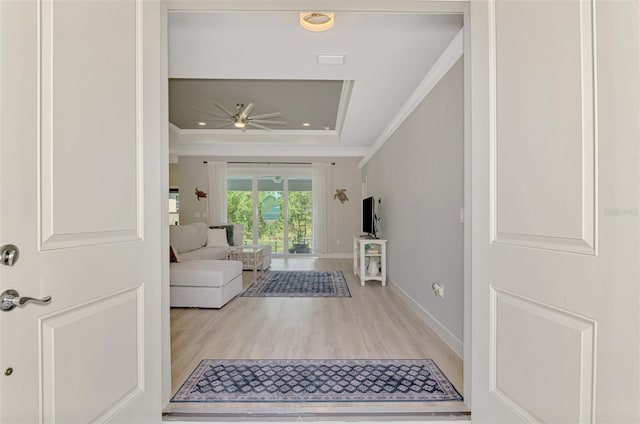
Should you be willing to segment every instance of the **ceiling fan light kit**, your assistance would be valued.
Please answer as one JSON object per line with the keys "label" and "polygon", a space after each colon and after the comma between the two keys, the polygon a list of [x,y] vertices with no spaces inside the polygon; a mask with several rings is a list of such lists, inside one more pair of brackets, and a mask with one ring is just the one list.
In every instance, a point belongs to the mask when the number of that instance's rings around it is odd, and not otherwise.
{"label": "ceiling fan light kit", "polygon": [[236,113],[233,113],[218,103],[213,103],[216,107],[225,113],[225,115],[216,114],[202,109],[194,108],[193,110],[216,117],[218,121],[226,121],[226,122],[214,128],[219,129],[230,126],[243,130],[247,128],[253,128],[265,130],[270,130],[272,129],[264,125],[286,125],[286,121],[279,121],[267,120],[267,118],[273,118],[282,116],[281,112],[276,112],[258,115],[250,116],[250,114],[254,107],[254,103],[249,103],[246,107],[241,103],[236,104]]}
{"label": "ceiling fan light kit", "polygon": [[334,23],[334,13],[326,12],[304,12],[300,14],[300,25],[306,30],[313,32],[321,32],[326,31],[333,27]]}

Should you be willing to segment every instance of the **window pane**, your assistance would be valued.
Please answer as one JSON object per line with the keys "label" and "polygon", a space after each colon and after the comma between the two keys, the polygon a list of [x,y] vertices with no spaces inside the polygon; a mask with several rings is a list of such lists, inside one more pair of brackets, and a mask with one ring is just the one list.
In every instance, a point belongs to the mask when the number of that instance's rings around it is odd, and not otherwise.
{"label": "window pane", "polygon": [[258,177],[258,205],[259,209],[258,244],[271,245],[272,253],[284,253],[284,221],[283,217],[284,205],[284,200],[283,191],[284,187],[283,178],[279,176]]}
{"label": "window pane", "polygon": [[228,189],[227,194],[227,223],[242,224],[244,227],[244,244],[253,244],[253,221],[252,216],[253,212],[252,177],[239,177],[236,179],[229,179],[227,185]]}
{"label": "window pane", "polygon": [[312,253],[311,246],[311,241],[313,232],[312,225],[312,202],[311,179],[305,178],[289,179],[289,194],[288,199],[289,209],[289,230],[288,234],[289,240],[289,253],[296,254],[307,254]]}

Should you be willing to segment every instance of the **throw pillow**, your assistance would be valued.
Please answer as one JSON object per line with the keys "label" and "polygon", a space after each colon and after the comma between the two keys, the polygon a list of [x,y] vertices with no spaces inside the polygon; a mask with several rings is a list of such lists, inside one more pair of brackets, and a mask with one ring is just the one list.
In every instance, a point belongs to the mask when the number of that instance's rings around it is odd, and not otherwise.
{"label": "throw pillow", "polygon": [[228,247],[229,245],[227,240],[226,229],[207,229],[207,247]]}
{"label": "throw pillow", "polygon": [[170,262],[173,263],[179,263],[180,261],[180,259],[178,255],[176,250],[172,247],[174,246],[170,246]]}
{"label": "throw pillow", "polygon": [[217,229],[224,229],[226,230],[226,234],[227,240],[229,246],[234,246],[234,227],[231,223],[230,225],[215,225],[208,228]]}

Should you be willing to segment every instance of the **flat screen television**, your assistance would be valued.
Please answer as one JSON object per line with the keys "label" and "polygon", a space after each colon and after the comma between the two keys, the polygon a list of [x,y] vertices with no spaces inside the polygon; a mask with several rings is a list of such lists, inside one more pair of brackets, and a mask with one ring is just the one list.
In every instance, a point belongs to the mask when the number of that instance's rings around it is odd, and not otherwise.
{"label": "flat screen television", "polygon": [[363,216],[362,227],[362,231],[367,235],[374,238],[376,237],[375,224],[375,203],[374,198],[371,196],[363,199],[363,205],[362,210]]}

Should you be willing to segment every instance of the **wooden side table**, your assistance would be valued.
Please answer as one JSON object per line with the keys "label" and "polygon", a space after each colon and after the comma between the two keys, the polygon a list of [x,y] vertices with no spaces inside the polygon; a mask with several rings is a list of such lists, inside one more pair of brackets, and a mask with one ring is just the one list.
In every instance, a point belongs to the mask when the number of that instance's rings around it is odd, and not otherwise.
{"label": "wooden side table", "polygon": [[[365,286],[365,281],[370,280],[380,281],[382,286],[386,286],[386,246],[387,240],[383,239],[373,239],[353,237],[353,256],[354,274],[359,276],[360,280],[361,286]],[[373,264],[374,261],[377,265]]]}

